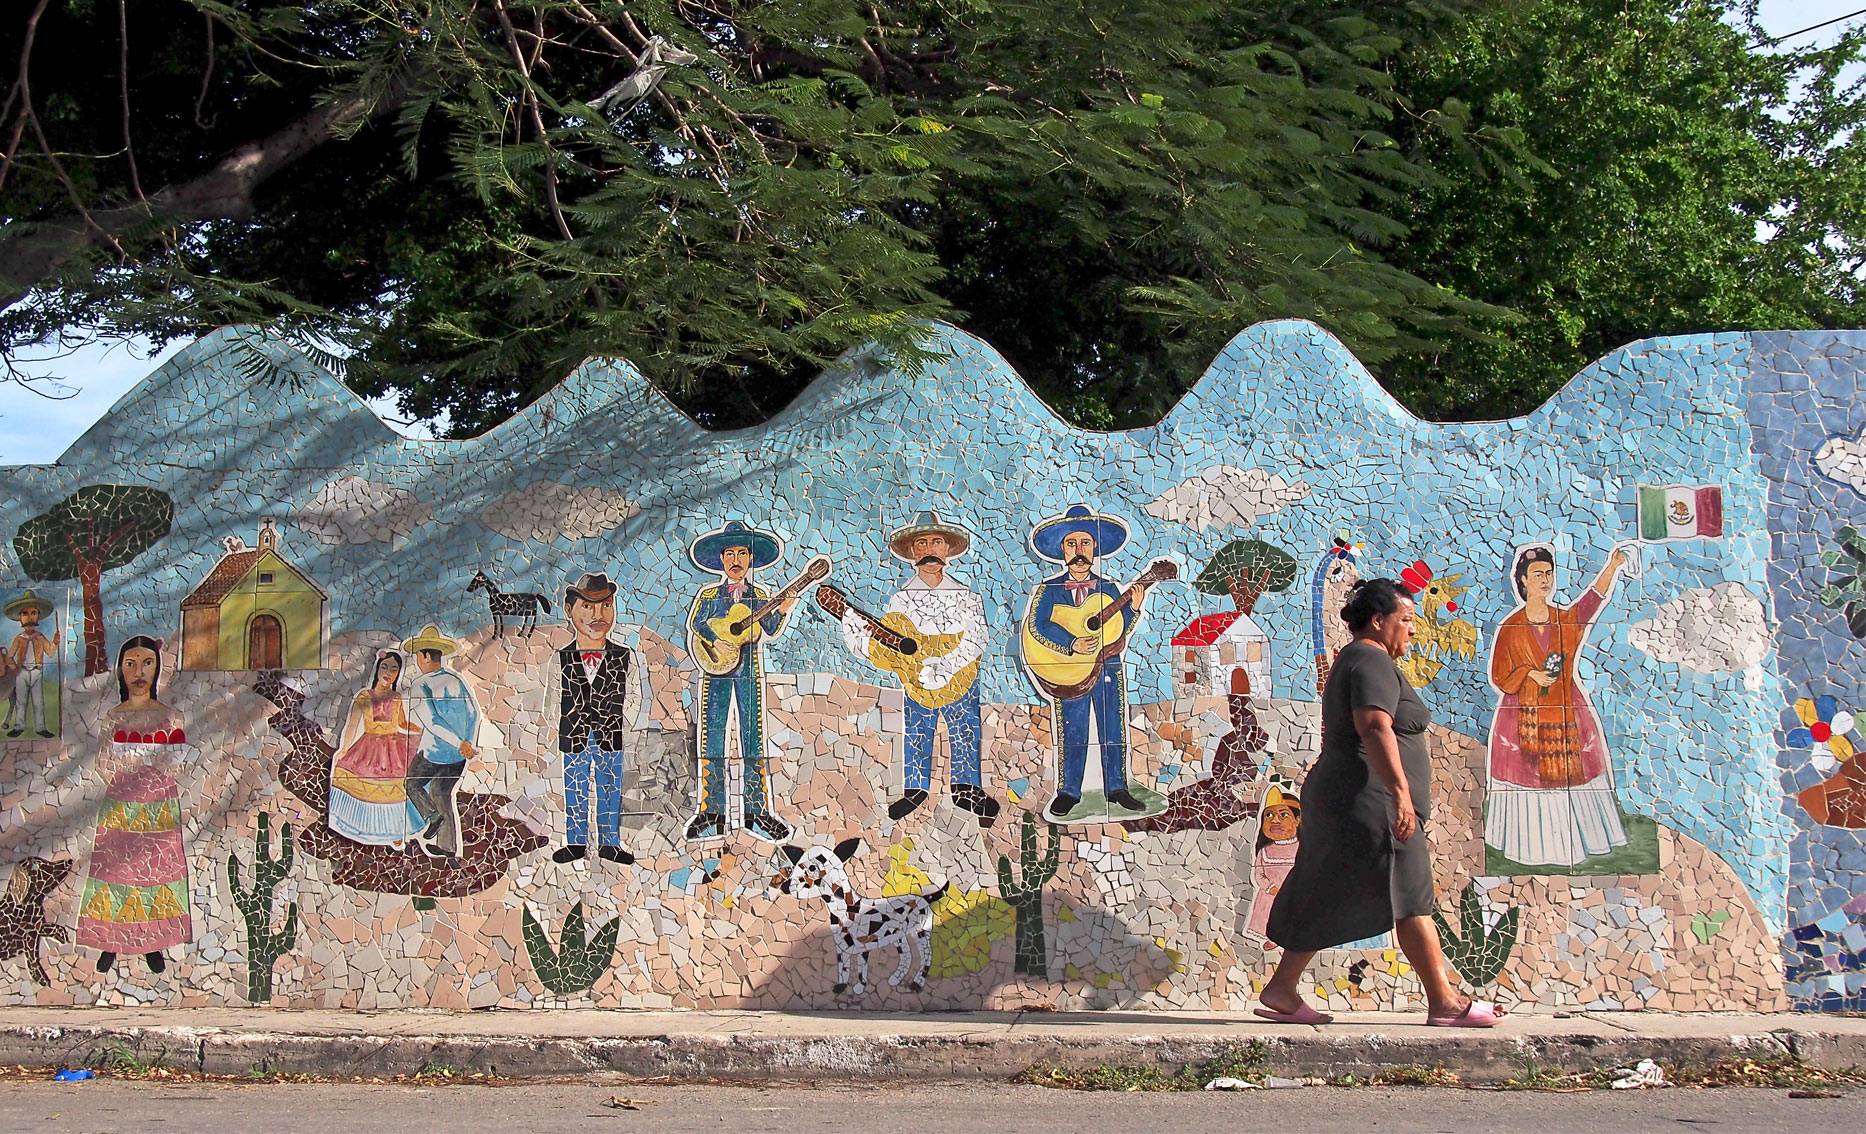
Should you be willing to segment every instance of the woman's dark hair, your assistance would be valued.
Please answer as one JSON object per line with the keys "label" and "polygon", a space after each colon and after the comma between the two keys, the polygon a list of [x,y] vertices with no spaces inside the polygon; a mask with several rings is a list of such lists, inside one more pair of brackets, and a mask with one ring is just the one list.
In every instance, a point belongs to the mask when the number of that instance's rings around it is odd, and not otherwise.
{"label": "woman's dark hair", "polygon": [[397,665],[397,677],[391,688],[399,686],[399,678],[405,666],[401,655],[393,650],[384,650],[378,655],[368,688],[373,690],[379,683],[383,667],[385,663],[392,661]]}
{"label": "woman's dark hair", "polygon": [[1350,630],[1358,633],[1369,625],[1373,618],[1391,614],[1398,610],[1401,602],[1411,600],[1411,591],[1396,579],[1376,578],[1362,581],[1352,588],[1339,614]]}
{"label": "woman's dark hair", "polygon": [[1521,551],[1517,557],[1512,574],[1514,588],[1520,600],[1526,600],[1526,572],[1532,564],[1540,562],[1547,563],[1553,569],[1555,562],[1552,550],[1543,546],[1532,546]]}
{"label": "woman's dark hair", "polygon": [[138,648],[150,650],[155,656],[155,672],[151,680],[150,694],[151,700],[159,700],[159,684],[161,673],[161,662],[160,643],[154,638],[144,635],[136,635],[122,642],[117,655],[116,672],[119,687],[120,703],[128,701],[127,683],[123,676],[123,664],[129,650]]}

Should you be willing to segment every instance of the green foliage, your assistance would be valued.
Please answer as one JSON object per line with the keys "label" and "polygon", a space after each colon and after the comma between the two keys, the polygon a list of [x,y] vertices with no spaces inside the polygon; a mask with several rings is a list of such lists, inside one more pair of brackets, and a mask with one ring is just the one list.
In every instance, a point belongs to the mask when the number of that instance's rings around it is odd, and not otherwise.
{"label": "green foliage", "polygon": [[1261,1084],[1272,1071],[1269,1047],[1261,1040],[1250,1040],[1245,1043],[1224,1043],[1207,1059],[1173,1069],[1160,1065],[1126,1065],[1082,1067],[1047,1065],[1033,1066],[1016,1075],[1013,1083],[1086,1091],[1199,1091],[1215,1078],[1228,1077]]}
{"label": "green foliage", "polygon": [[86,677],[104,673],[109,668],[101,592],[101,573],[127,564],[168,533],[173,522],[174,505],[168,494],[146,486],[103,484],[82,487],[46,511],[22,523],[12,543],[24,573],[34,580],[78,580],[82,591]]}
{"label": "green foliage", "polygon": [[107,571],[127,564],[168,532],[173,521],[173,504],[167,494],[153,488],[131,485],[98,484],[85,486],[21,525],[12,540],[22,568],[34,580],[65,580],[79,578],[86,570]]}
{"label": "green foliage", "polygon": [[[1597,357],[1640,337],[1719,330],[1851,327],[1866,323],[1866,294],[1858,274],[1866,229],[1866,89],[1842,76],[1866,51],[1866,28],[1857,27],[1829,47],[1752,50],[1760,34],[1738,0],[1528,0],[1479,4],[1452,32],[1404,53],[1396,84],[1420,108],[1459,99],[1468,118],[1465,132],[1407,117],[1403,148],[1439,173],[1394,214],[1412,232],[1390,250],[1393,264],[1475,300],[1513,309],[1516,319],[1478,321],[1482,336],[1446,337],[1430,351],[1409,352],[1383,367],[1385,384],[1421,416],[1484,418],[1527,412]],[[1487,153],[1464,143],[1471,129],[1511,142]]]}
{"label": "green foliage", "polygon": [[597,930],[593,938],[587,938],[584,914],[579,900],[565,918],[559,947],[553,947],[545,930],[527,906],[521,908],[521,932],[535,972],[546,989],[559,996],[571,996],[588,991],[608,968],[615,952],[620,929],[620,918],[612,919]]}
{"label": "green foliage", "polygon": [[269,1003],[273,992],[273,969],[277,960],[295,947],[299,905],[294,901],[288,904],[283,927],[275,931],[271,927],[275,892],[280,882],[290,873],[294,856],[291,824],[281,826],[279,854],[275,857],[271,853],[270,814],[261,812],[254,843],[253,884],[248,888],[241,882],[241,864],[237,854],[229,854],[227,866],[229,884],[246,929],[248,974],[248,1000],[254,1003]]}
{"label": "green foliage", "polygon": [[[993,343],[1072,422],[1104,430],[1157,420],[1237,329],[1264,318],[1309,317],[1340,336],[1418,413],[1467,417],[1524,411],[1593,357],[1637,336],[1718,328],[1839,326],[1866,322],[1857,272],[1866,213],[1866,93],[1839,80],[1866,43],[1855,31],[1831,48],[1752,52],[1734,0],[1423,0],[1409,4],[1013,0],[600,5],[581,0],[147,1],[129,6],[126,38],[112,4],[50,4],[38,21],[30,63],[37,125],[4,170],[0,351],[87,333],[172,339],[228,322],[260,322],[306,349],[355,388],[468,436],[503,420],[592,354],[629,358],[708,426],[740,425],[772,414],[827,362],[867,341],[912,373],[926,363],[924,319],[951,318]],[[643,98],[597,109],[655,35],[696,56]],[[264,158],[260,184],[205,176],[232,152]],[[21,58],[23,19],[0,22],[0,55]],[[128,70],[52,63],[125,52]],[[23,99],[0,127],[25,127]],[[261,352],[241,360],[275,377]]]}
{"label": "green foliage", "polygon": [[1232,596],[1240,609],[1248,613],[1263,592],[1284,592],[1294,581],[1298,573],[1295,559],[1277,546],[1256,539],[1232,540],[1216,551],[1192,584],[1205,594]]}
{"label": "green foliage", "polygon": [[1836,531],[1836,548],[1820,552],[1819,562],[1828,569],[1827,579],[1819,592],[1819,600],[1825,606],[1843,612],[1849,631],[1857,638],[1866,638],[1866,537],[1850,524]]}
{"label": "green foliage", "polygon": [[1433,913],[1444,955],[1460,975],[1474,987],[1482,987],[1495,981],[1507,963],[1516,942],[1520,913],[1520,907],[1511,907],[1502,915],[1494,929],[1486,929],[1483,901],[1474,883],[1467,883],[1460,899],[1460,932],[1454,930],[1441,912]]}
{"label": "green foliage", "polygon": [[1013,971],[1021,975],[1047,976],[1048,971],[1048,953],[1042,900],[1044,888],[1057,872],[1063,840],[1055,825],[1045,823],[1048,833],[1046,849],[1040,858],[1037,850],[1036,817],[1026,809],[1021,816],[1020,834],[1019,875],[1014,877],[1009,857],[1001,854],[997,861],[999,894],[1015,911],[1014,943],[1015,947]]}

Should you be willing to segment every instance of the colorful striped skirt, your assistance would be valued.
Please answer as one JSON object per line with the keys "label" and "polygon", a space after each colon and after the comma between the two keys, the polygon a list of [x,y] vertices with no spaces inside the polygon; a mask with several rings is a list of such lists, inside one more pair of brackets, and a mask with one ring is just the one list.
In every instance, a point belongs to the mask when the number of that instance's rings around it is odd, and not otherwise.
{"label": "colorful striped skirt", "polygon": [[96,825],[91,859],[77,927],[76,944],[102,951],[122,953],[149,953],[192,940],[187,875],[177,781],[170,770],[146,764],[127,769],[111,779]]}

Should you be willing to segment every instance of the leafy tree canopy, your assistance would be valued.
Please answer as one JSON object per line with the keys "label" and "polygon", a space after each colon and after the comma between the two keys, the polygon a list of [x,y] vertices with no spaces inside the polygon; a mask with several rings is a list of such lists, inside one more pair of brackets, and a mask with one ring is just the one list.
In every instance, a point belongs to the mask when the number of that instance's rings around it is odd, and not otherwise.
{"label": "leafy tree canopy", "polygon": [[1229,542],[1217,550],[1194,581],[1194,586],[1203,593],[1214,595],[1229,595],[1242,582],[1260,591],[1279,592],[1288,588],[1299,573],[1295,559],[1282,549],[1258,539],[1239,539]]}
{"label": "leafy tree canopy", "polygon": [[29,0],[0,21],[0,56],[22,60],[0,113],[0,350],[72,333],[183,337],[229,321],[263,321],[326,353],[354,387],[471,435],[507,416],[591,354],[629,357],[710,425],[742,424],[779,408],[832,356],[865,341],[917,365],[924,318],[951,318],[991,341],[1062,411],[1087,426],[1126,426],[1158,417],[1238,328],[1265,317],[1311,317],[1339,335],[1418,409],[1463,414],[1528,404],[1600,350],[1641,334],[1719,326],[1859,323],[1860,95],[1834,79],[1861,44],[1773,57],[1749,51],[1721,1],[1421,0],[1407,2],[904,0],[900,2],[677,0]]}

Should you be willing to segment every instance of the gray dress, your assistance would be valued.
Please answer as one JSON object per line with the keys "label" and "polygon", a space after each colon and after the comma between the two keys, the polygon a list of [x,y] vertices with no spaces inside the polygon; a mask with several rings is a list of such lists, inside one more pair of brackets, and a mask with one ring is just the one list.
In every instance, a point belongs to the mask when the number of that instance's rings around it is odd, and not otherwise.
{"label": "gray dress", "polygon": [[[1300,838],[1296,859],[1272,906],[1266,932],[1269,940],[1290,951],[1314,951],[1383,934],[1400,918],[1429,915],[1436,910],[1427,822],[1430,812],[1430,764],[1424,737],[1431,715],[1387,653],[1376,646],[1356,641],[1339,652],[1322,693],[1323,747],[1302,788]],[[1420,829],[1403,843],[1391,836],[1392,795],[1371,770],[1352,719],[1355,709],[1375,706],[1390,713]]]}

